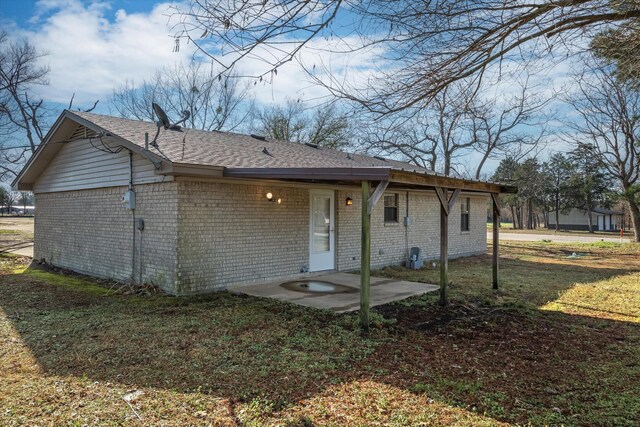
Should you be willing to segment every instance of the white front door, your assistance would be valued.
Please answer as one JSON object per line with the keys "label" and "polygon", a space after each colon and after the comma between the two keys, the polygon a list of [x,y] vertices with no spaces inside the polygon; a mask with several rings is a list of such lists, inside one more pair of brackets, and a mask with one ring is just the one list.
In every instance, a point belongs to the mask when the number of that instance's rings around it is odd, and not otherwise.
{"label": "white front door", "polygon": [[334,192],[329,190],[310,190],[310,244],[309,271],[333,270],[335,267],[335,243],[334,220]]}

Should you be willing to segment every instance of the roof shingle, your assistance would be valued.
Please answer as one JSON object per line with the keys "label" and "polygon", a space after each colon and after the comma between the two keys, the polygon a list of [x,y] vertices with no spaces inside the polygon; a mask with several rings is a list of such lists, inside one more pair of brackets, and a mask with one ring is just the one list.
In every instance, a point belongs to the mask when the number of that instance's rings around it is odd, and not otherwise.
{"label": "roof shingle", "polygon": [[[227,168],[343,168],[366,167],[385,167],[394,169],[436,175],[433,171],[404,162],[388,159],[381,159],[359,154],[348,154],[338,150],[320,147],[316,148],[303,144],[286,141],[268,139],[264,141],[248,135],[219,131],[206,131],[184,128],[180,131],[162,129],[157,139],[158,149],[149,145],[149,151],[172,162],[196,165],[219,166]],[[155,135],[158,127],[154,123],[83,112],[69,111],[71,113],[93,123],[104,130],[143,148],[145,144],[145,133],[149,134],[150,141]],[[263,152],[266,147],[268,154]]]}

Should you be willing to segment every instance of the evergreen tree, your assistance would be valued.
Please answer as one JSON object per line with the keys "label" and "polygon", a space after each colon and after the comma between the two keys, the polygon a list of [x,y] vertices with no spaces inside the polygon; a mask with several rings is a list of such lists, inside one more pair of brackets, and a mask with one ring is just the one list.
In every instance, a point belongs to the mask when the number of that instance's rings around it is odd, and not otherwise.
{"label": "evergreen tree", "polygon": [[574,174],[574,170],[573,165],[569,159],[561,153],[555,153],[543,166],[544,174],[547,179],[544,190],[545,194],[551,201],[552,208],[555,215],[556,231],[559,231],[559,215],[561,211],[571,208],[573,198],[571,197],[572,191],[571,182],[571,178]]}
{"label": "evergreen tree", "polygon": [[606,205],[608,200],[608,193],[609,189],[605,173],[593,145],[585,143],[577,143],[573,152],[568,154],[568,160],[572,163],[573,172],[569,184],[570,190],[569,197],[572,199],[574,207],[581,208],[586,210],[588,219],[589,233],[593,233],[593,229],[592,210],[599,205]]}

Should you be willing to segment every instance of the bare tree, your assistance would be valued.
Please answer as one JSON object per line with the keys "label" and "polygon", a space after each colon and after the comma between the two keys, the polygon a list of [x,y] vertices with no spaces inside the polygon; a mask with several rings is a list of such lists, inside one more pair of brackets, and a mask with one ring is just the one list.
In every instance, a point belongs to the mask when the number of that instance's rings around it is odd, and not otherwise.
{"label": "bare tree", "polygon": [[[488,93],[469,89],[465,84],[455,84],[445,88],[435,97],[430,105],[418,111],[388,116],[383,119],[373,120],[369,130],[363,138],[363,145],[371,151],[384,153],[416,164],[423,167],[448,174],[454,173],[479,179],[488,160],[510,157],[522,160],[538,147],[546,132],[545,124],[549,118],[540,111],[550,102],[532,94],[526,83],[519,87],[519,91],[500,100],[490,97]],[[480,161],[475,165],[468,164],[468,155],[473,151],[481,153]],[[466,164],[458,161],[463,157],[467,160]]]}
{"label": "bare tree", "polygon": [[640,241],[640,202],[638,197],[640,190],[640,93],[632,87],[630,83],[622,81],[616,77],[613,70],[600,67],[592,66],[589,71],[577,77],[578,93],[567,100],[573,106],[575,113],[579,119],[566,124],[575,132],[569,137],[576,142],[590,142],[593,150],[609,178],[615,181],[630,210],[635,234],[635,241]]}
{"label": "bare tree", "polygon": [[271,105],[258,110],[256,114],[257,120],[257,131],[262,134],[270,138],[275,139],[296,142],[302,142],[305,129],[309,126],[309,120],[305,113],[304,107],[302,103],[294,100],[288,100],[282,105]]}
{"label": "bare tree", "polygon": [[348,147],[352,142],[352,129],[351,124],[344,112],[330,104],[328,105],[316,108],[311,115],[309,128],[306,137],[309,143],[324,147],[338,149]]}
{"label": "bare tree", "polygon": [[337,106],[332,104],[314,108],[307,108],[303,102],[294,100],[288,100],[282,105],[275,105],[264,107],[256,112],[257,123],[255,131],[271,138],[303,143],[309,143],[325,147],[338,149],[347,147],[351,142],[351,127],[346,114]]}
{"label": "bare tree", "polygon": [[251,73],[255,78],[274,77],[279,67],[298,57],[298,53],[313,41],[323,39],[340,39],[332,50],[348,53],[368,49],[378,55],[378,59],[392,65],[368,82],[369,90],[347,87],[343,80],[332,78],[327,85],[336,94],[358,101],[371,111],[389,113],[426,105],[447,86],[460,81],[478,83],[488,70],[500,73],[507,60],[532,61],[544,57],[553,58],[553,53],[584,49],[584,40],[602,31],[630,25],[640,17],[640,3],[632,0],[559,0],[555,1],[495,0],[474,1],[450,0],[417,1],[355,0],[285,0],[276,2],[256,1],[230,2],[226,0],[191,0],[186,7],[174,5],[174,17],[179,20],[175,27],[176,41],[186,37],[228,71],[244,60],[262,59],[268,66]]}
{"label": "bare tree", "polygon": [[2,152],[0,164],[0,180],[15,174],[16,165],[24,161],[26,155],[35,151],[44,134],[42,126],[44,115],[43,100],[33,96],[34,86],[49,84],[46,77],[49,71],[48,67],[40,66],[39,62],[43,55],[24,39],[14,43],[10,40],[7,33],[3,31],[0,34],[0,135],[4,138],[0,148]]}
{"label": "bare tree", "polygon": [[4,193],[3,198],[3,203],[5,207],[7,214],[11,214],[12,212],[12,208],[14,204],[18,199],[18,193],[10,190]]}
{"label": "bare tree", "polygon": [[519,158],[525,158],[538,149],[547,133],[546,125],[550,115],[542,113],[543,108],[549,104],[550,100],[530,93],[531,90],[526,82],[519,87],[519,91],[500,103],[494,98],[479,105],[475,105],[469,111],[473,129],[474,149],[482,155],[481,159],[475,170],[475,178],[480,179],[483,169],[488,159],[500,159],[508,157]]}
{"label": "bare tree", "polygon": [[362,150],[375,154],[380,154],[410,162],[424,168],[434,171],[438,168],[439,152],[439,138],[434,137],[433,126],[428,118],[423,113],[408,118],[403,115],[395,115],[384,119],[367,121],[360,126],[361,131],[365,131],[361,134],[359,146]]}
{"label": "bare tree", "polygon": [[18,202],[23,206],[23,213],[27,214],[26,213],[27,209],[26,208],[33,200],[33,193],[32,193],[28,191],[20,191],[19,194]]}
{"label": "bare tree", "polygon": [[[26,40],[11,41],[7,33],[3,31],[0,34],[0,136],[2,140],[0,144],[0,181],[16,175],[24,163],[35,151],[41,142],[49,125],[45,101],[34,95],[37,87],[48,84],[47,76],[50,67],[40,65],[41,61],[45,54],[39,51]],[[92,107],[82,111],[91,111],[98,105],[97,100]],[[74,94],[71,98],[68,108],[73,108]]]}
{"label": "bare tree", "polygon": [[152,79],[145,81],[137,88],[132,82],[113,92],[112,104],[119,116],[141,120],[156,120],[155,115],[151,106],[152,102],[158,103],[171,115],[178,118],[187,110],[190,114],[186,124],[192,128],[206,130],[233,130],[243,125],[251,110],[250,96],[251,92],[249,84],[245,84],[234,76],[220,76],[210,70],[202,63],[193,61],[186,66],[178,65],[171,68],[163,68],[157,71]]}
{"label": "bare tree", "polygon": [[472,131],[470,110],[475,102],[475,93],[459,85],[445,88],[434,98],[432,104],[426,108],[415,111],[410,111],[378,121],[370,120],[373,124],[362,142],[364,148],[397,157],[423,167],[449,175],[453,173],[460,174],[457,168],[457,159],[472,151],[475,143]]}

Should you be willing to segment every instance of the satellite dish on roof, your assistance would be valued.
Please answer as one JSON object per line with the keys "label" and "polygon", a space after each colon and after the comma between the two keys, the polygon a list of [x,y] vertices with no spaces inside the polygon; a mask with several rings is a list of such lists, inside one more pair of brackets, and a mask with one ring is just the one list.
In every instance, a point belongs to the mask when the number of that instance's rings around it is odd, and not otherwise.
{"label": "satellite dish on roof", "polygon": [[182,131],[179,125],[185,122],[190,116],[190,112],[187,110],[182,111],[182,119],[172,125],[167,115],[165,112],[159,105],[154,102],[153,101],[152,106],[154,112],[158,118],[158,122],[156,122],[158,128],[155,136],[151,144],[158,149],[157,138],[162,127],[166,130]]}
{"label": "satellite dish on roof", "polygon": [[158,104],[154,103],[152,103],[152,107],[155,113],[159,120],[158,125],[159,128],[161,124],[165,129],[168,129],[172,126],[167,115],[164,111]]}

